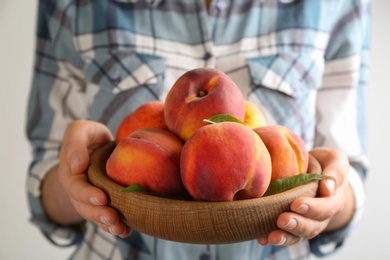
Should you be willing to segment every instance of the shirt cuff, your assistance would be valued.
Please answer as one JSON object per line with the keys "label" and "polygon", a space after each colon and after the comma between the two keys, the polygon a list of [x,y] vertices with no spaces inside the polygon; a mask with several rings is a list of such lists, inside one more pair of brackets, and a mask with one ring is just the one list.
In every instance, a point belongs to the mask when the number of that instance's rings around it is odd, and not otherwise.
{"label": "shirt cuff", "polygon": [[84,231],[83,225],[73,225],[65,226],[59,225],[50,220],[44,209],[41,198],[41,186],[47,172],[58,163],[58,159],[51,160],[47,160],[34,164],[30,171],[27,181],[28,202],[30,207],[31,215],[30,221],[39,228],[46,238],[54,244],[61,247],[71,246],[78,242],[82,238]]}

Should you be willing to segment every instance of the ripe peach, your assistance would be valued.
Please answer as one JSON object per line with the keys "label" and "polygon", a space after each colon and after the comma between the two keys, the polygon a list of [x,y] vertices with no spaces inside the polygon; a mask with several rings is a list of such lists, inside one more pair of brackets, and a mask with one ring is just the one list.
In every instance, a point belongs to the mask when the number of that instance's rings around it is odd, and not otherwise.
{"label": "ripe peach", "polygon": [[177,135],[185,142],[198,128],[207,125],[203,120],[217,114],[229,114],[243,121],[245,113],[244,100],[242,93],[236,84],[225,74],[217,69],[203,68],[199,68],[187,72],[177,79],[166,97],[164,111],[166,124],[169,130]]}
{"label": "ripe peach", "polygon": [[268,126],[260,127],[253,129],[261,138],[268,150],[271,156],[272,166],[272,175],[271,180],[297,175],[300,173],[306,173],[309,161],[309,155],[304,142],[300,137],[289,128],[279,125],[270,125]]}
{"label": "ripe peach", "polygon": [[245,112],[244,123],[249,127],[253,129],[254,128],[255,128],[267,125],[266,120],[263,113],[262,112],[255,104],[247,100],[245,100]]}
{"label": "ripe peach", "polygon": [[135,110],[127,115],[121,122],[118,127],[116,135],[116,143],[118,144],[121,140],[129,135],[136,130],[144,128],[156,128],[163,129],[167,130],[167,127],[165,123],[164,114],[164,102],[155,100],[157,101],[151,101],[144,104],[140,106]]}
{"label": "ripe peach", "polygon": [[182,149],[181,164],[181,174],[183,183],[189,193],[195,200],[210,201],[228,201],[261,197],[269,186],[271,174],[271,161],[270,156],[264,144],[257,134],[249,128],[241,124],[233,122],[222,122],[205,126],[199,129],[187,140]]}
{"label": "ripe peach", "polygon": [[170,195],[184,194],[185,189],[182,183],[180,175],[180,156],[183,145],[182,141],[172,133],[166,130],[154,128],[144,128],[134,132],[129,136],[123,139],[117,145],[107,161],[106,168],[108,177],[117,183],[126,187],[136,183],[140,184],[147,191]]}

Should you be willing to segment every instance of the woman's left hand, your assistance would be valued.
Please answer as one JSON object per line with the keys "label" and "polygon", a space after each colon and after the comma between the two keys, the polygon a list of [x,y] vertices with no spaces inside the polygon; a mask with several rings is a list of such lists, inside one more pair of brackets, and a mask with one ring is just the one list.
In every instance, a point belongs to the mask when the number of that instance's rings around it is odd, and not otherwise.
{"label": "woman's left hand", "polygon": [[293,201],[290,207],[291,211],[283,213],[278,217],[277,223],[278,229],[271,232],[268,236],[257,239],[259,244],[264,246],[268,244],[283,246],[288,246],[298,243],[304,238],[311,239],[325,231],[329,231],[338,229],[346,225],[351,219],[354,213],[354,194],[347,180],[347,175],[349,168],[349,161],[345,154],[337,150],[328,148],[315,148],[309,152],[319,161],[322,168],[322,174],[328,177],[320,181],[316,198],[302,197]]}

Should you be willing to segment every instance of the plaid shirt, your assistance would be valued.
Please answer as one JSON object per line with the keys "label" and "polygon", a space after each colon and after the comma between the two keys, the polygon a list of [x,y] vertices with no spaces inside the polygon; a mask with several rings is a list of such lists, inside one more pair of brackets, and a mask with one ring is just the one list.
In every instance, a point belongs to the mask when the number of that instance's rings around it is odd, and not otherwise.
{"label": "plaid shirt", "polygon": [[[57,244],[65,241],[77,246],[72,259],[279,259],[304,259],[313,254],[324,255],[324,245],[331,252],[338,248],[359,220],[364,202],[364,182],[367,172],[367,160],[365,156],[365,94],[367,82],[368,54],[369,0],[279,0],[213,0],[208,11],[203,0],[79,0],[41,0],[39,4],[35,70],[28,110],[27,135],[33,147],[33,160],[29,169],[27,188],[33,221],[50,240]],[[352,166],[349,177],[355,191],[357,204],[355,217],[347,228],[328,234],[322,234],[315,238],[289,247],[261,246],[254,241],[225,245],[191,245],[162,240],[135,231],[128,239],[120,239],[102,231],[91,223],[73,226],[59,226],[49,220],[44,211],[40,199],[40,184],[46,172],[58,162],[62,136],[67,125],[75,119],[88,119],[105,123],[114,134],[121,119],[131,111],[147,101],[164,99],[170,87],[181,74],[196,67],[211,67],[220,69],[229,75],[241,89],[244,97],[258,105],[266,116],[268,123],[287,126],[301,136],[309,148],[320,146],[334,147],[343,151],[348,155]]]}

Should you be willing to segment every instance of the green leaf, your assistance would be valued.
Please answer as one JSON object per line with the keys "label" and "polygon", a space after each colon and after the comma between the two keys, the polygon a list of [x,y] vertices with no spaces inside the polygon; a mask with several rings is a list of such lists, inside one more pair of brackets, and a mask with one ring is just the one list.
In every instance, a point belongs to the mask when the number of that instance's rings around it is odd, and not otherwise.
{"label": "green leaf", "polygon": [[135,183],[121,190],[121,192],[139,192],[144,194],[156,196],[166,198],[182,200],[188,200],[191,198],[183,195],[171,195],[163,194],[155,192],[150,192],[144,189],[140,184],[136,183]]}
{"label": "green leaf", "polygon": [[263,197],[283,192],[302,185],[307,184],[313,181],[318,180],[325,179],[323,178],[327,177],[321,174],[311,173],[304,173],[299,175],[283,178],[272,180],[267,190],[263,196]]}
{"label": "green leaf", "polygon": [[140,192],[147,193],[147,192],[140,184],[136,183],[133,184],[123,189],[122,188],[122,192]]}
{"label": "green leaf", "polygon": [[208,123],[210,124],[214,124],[222,122],[234,122],[239,123],[245,125],[246,125],[244,122],[237,118],[229,114],[218,114],[213,116],[208,119],[204,119],[203,121]]}

